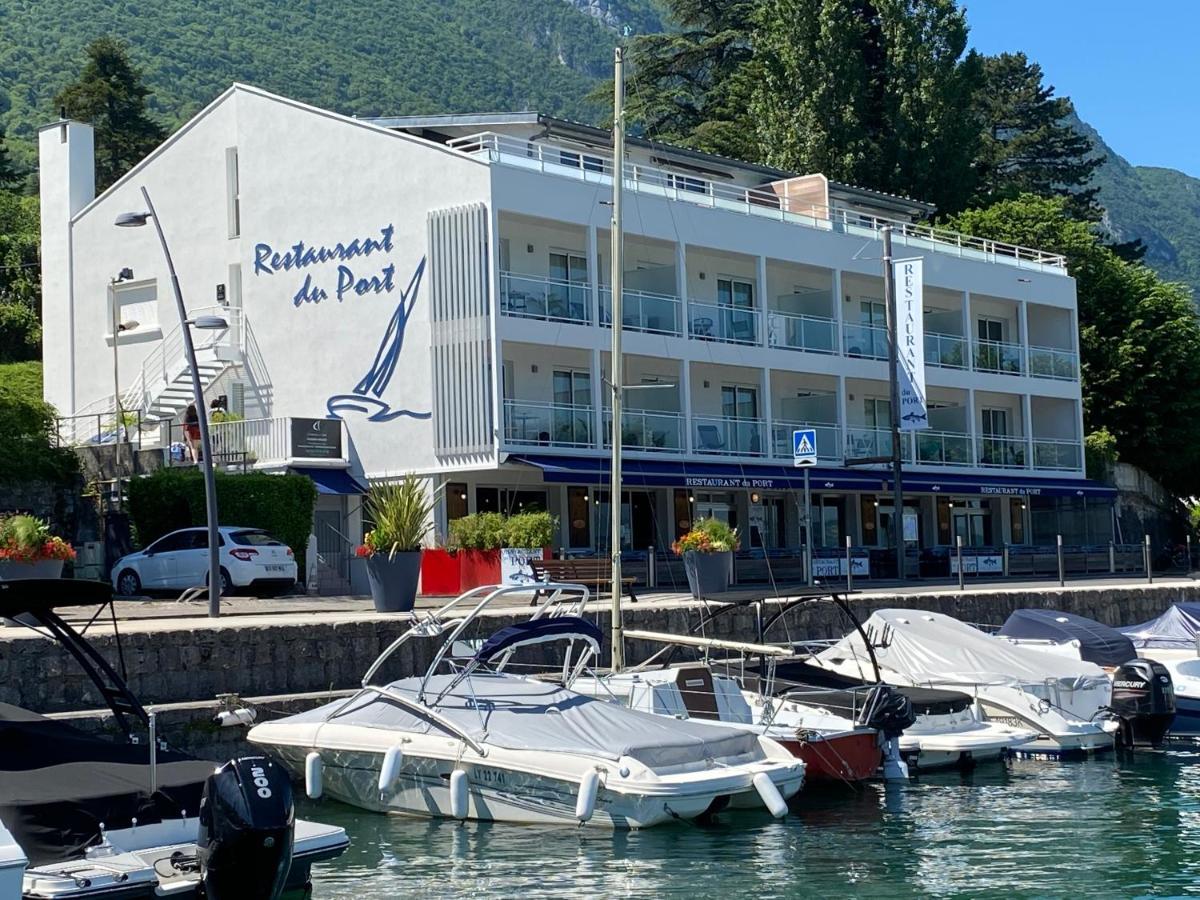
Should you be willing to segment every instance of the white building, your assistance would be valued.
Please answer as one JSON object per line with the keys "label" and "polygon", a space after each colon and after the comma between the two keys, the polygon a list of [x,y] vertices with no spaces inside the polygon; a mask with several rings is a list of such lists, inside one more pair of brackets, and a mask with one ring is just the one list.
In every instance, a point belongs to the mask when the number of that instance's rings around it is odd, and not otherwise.
{"label": "white building", "polygon": [[[230,323],[224,332],[198,332],[206,391],[246,419],[216,426],[217,451],[263,468],[344,469],[361,480],[421,472],[438,488],[437,528],[467,511],[543,506],[559,517],[561,547],[602,551],[607,543],[607,406],[611,172],[608,131],[528,113],[356,120],[236,84],[106,192],[93,199],[92,130],[73,121],[51,124],[40,132],[47,399],[66,416],[112,409],[112,316],[139,324],[118,336],[122,402],[172,439],[190,394],[169,278],[153,229],[115,228],[119,213],[145,209],[139,189],[149,190],[174,255],[185,300],[193,315],[216,311]],[[791,466],[791,433],[798,425],[816,426],[822,466],[813,471],[817,546],[888,547],[893,518],[890,478],[884,468],[847,468],[843,460],[891,450],[879,226],[894,224],[897,256],[924,258],[926,357],[931,430],[905,435],[907,529],[913,549],[945,547],[961,534],[968,545],[1106,543],[1111,537],[1111,491],[1084,479],[1076,288],[1061,257],[911,224],[932,211],[920,202],[671,147],[632,140],[627,167],[624,383],[660,386],[630,393],[622,428],[627,453],[626,542],[633,551],[666,547],[699,514],[729,517],[748,535],[748,551],[799,547],[799,472]],[[355,501],[323,493],[317,525],[356,539]],[[325,475],[325,491],[353,490],[353,481]],[[128,266],[134,279],[111,283]]]}

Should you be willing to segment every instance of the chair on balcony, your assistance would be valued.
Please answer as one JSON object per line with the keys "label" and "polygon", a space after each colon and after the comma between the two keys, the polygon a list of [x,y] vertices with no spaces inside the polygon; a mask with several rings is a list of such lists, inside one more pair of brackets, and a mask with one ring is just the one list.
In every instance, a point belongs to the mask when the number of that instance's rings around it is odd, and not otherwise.
{"label": "chair on balcony", "polygon": [[731,321],[730,338],[737,341],[747,343],[754,343],[756,340],[755,331],[753,323],[749,318],[741,317],[736,317]]}
{"label": "chair on balcony", "polygon": [[725,441],[718,428],[713,425],[697,425],[697,434],[699,445],[697,449],[701,451],[723,451],[726,447]]}
{"label": "chair on balcony", "polygon": [[692,333],[694,337],[708,338],[712,336],[712,331],[714,323],[712,318],[705,316],[699,316],[692,319]]}

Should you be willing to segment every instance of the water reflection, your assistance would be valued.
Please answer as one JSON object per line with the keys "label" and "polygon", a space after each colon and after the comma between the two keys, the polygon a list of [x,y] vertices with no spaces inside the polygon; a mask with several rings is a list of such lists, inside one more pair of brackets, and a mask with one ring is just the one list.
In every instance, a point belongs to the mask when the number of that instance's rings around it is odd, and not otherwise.
{"label": "water reflection", "polygon": [[782,823],[754,813],[727,813],[706,825],[684,824],[635,832],[434,822],[368,814],[331,802],[304,805],[303,814],[348,827],[354,842],[343,858],[314,870],[314,898],[366,900],[410,896],[594,897],[598,896],[689,897],[905,896],[1168,896],[1195,892],[1200,885],[1200,753],[1187,749],[1078,763],[1022,761],[963,774],[929,775],[900,786],[872,784],[857,791],[806,792]]}

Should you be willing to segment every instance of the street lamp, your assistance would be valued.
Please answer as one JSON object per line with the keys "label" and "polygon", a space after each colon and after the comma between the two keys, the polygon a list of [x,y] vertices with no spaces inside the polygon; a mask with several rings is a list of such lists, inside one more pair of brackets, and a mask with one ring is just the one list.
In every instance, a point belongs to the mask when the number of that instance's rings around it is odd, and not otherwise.
{"label": "street lamp", "polygon": [[191,330],[192,326],[204,329],[214,329],[227,327],[223,319],[213,316],[202,316],[192,319],[188,318],[175,268],[164,233],[147,190],[144,186],[140,190],[147,209],[143,212],[128,212],[118,215],[114,224],[119,227],[141,227],[152,219],[167,263],[179,319],[185,352],[190,370],[201,441],[202,469],[205,487],[209,558],[208,575],[209,617],[218,617],[220,613],[220,573],[217,499],[208,419]]}

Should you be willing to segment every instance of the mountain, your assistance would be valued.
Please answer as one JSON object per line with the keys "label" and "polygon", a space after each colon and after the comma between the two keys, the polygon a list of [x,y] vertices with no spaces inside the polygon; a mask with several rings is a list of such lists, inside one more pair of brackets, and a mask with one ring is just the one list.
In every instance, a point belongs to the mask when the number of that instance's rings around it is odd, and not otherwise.
{"label": "mountain", "polygon": [[0,0],[0,121],[18,162],[33,165],[35,128],[55,117],[52,97],[82,69],[85,46],[97,36],[108,34],[126,39],[153,92],[150,111],[171,128],[183,122],[236,80],[341,112],[365,116],[441,112],[534,110],[591,121],[603,115],[584,98],[596,82],[609,74],[616,35],[662,29],[651,0],[357,0],[339,4],[321,0]]}
{"label": "mountain", "polygon": [[1091,138],[1096,150],[1106,158],[1094,177],[1100,189],[1098,199],[1107,211],[1104,223],[1116,241],[1139,239],[1146,245],[1145,262],[1166,279],[1187,283],[1191,288],[1195,299],[1200,303],[1200,179],[1176,170],[1155,167],[1133,166],[1108,146],[1093,127],[1079,122],[1077,127]]}

